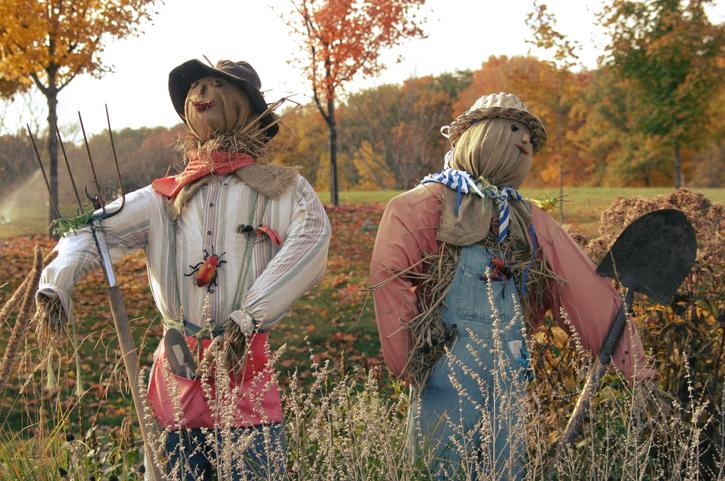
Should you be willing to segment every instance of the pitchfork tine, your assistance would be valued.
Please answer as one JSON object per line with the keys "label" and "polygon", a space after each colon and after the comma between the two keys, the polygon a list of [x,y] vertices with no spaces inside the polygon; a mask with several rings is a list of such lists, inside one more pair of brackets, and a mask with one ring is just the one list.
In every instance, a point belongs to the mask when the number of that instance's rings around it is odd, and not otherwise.
{"label": "pitchfork tine", "polygon": [[[89,146],[80,111],[78,111],[78,115],[86,149],[95,185],[96,185],[98,199],[101,205],[101,209],[105,215],[105,203],[99,182],[98,181],[96,172],[92,157]],[[86,190],[86,195],[88,195],[87,192]]]}
{"label": "pitchfork tine", "polygon": [[74,179],[67,155],[64,146],[58,127],[56,123],[55,127],[57,138],[59,142],[64,159],[72,186],[80,208],[82,211],[83,206]]}
{"label": "pitchfork tine", "polygon": [[62,217],[60,212],[53,198],[49,182],[43,165],[33,136],[30,128],[27,123],[26,126],[39,165],[49,194],[50,203],[55,211],[58,218]]}
{"label": "pitchfork tine", "polygon": [[108,129],[114,160],[118,181],[122,196],[122,202],[119,211],[124,208],[125,202],[125,193],[124,189],[118,161],[111,127],[110,122],[110,118],[108,110],[107,104],[105,104],[105,108],[107,120]]}

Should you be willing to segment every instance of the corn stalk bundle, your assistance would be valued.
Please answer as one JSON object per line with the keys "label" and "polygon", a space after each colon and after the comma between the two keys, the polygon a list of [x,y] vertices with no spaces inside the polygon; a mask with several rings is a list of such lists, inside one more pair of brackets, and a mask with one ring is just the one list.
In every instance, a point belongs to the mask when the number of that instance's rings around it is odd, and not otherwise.
{"label": "corn stalk bundle", "polygon": [[0,365],[0,392],[4,389],[14,365],[20,347],[31,323],[31,311],[35,304],[34,300],[43,266],[43,260],[41,248],[36,244],[34,251],[33,267],[21,284],[0,310],[0,325],[8,319],[13,311],[17,310],[15,325],[12,331]]}

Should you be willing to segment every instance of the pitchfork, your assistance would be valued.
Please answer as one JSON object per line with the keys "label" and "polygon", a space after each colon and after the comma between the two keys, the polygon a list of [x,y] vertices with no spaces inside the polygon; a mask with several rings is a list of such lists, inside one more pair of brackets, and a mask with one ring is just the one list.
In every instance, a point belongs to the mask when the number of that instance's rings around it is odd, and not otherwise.
{"label": "pitchfork", "polygon": [[[59,141],[74,193],[78,203],[80,215],[68,220],[62,219],[60,212],[51,195],[51,204],[59,219],[58,225],[62,226],[64,221],[71,228],[89,225],[99,254],[101,264],[108,287],[107,293],[129,383],[136,412],[144,442],[144,449],[152,481],[161,481],[161,474],[158,469],[152,445],[152,440],[158,440],[159,429],[154,420],[147,423],[145,418],[142,397],[138,382],[138,357],[135,344],[130,331],[129,322],[125,307],[113,268],[111,258],[103,230],[102,221],[118,214],[123,210],[126,200],[109,117],[107,105],[105,109],[110,140],[118,183],[121,191],[121,203],[119,207],[109,211],[98,179],[80,112],[78,112],[79,120],[94,182],[96,187],[96,196],[91,196],[85,188],[86,196],[97,210],[92,213],[84,213],[84,209],[57,125],[55,127],[55,133]],[[28,132],[44,179],[50,193],[50,186],[32,133],[28,125]]]}

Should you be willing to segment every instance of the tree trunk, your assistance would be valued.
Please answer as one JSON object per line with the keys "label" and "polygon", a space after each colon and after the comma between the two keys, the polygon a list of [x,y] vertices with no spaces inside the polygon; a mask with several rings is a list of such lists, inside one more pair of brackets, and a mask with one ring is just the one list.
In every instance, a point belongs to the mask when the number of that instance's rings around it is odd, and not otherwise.
{"label": "tree trunk", "polygon": [[675,189],[679,189],[682,185],[681,157],[680,147],[679,143],[675,143],[674,150],[674,179]]}
{"label": "tree trunk", "polygon": [[48,116],[48,142],[49,164],[49,184],[50,188],[49,217],[49,221],[48,236],[58,238],[52,234],[51,225],[57,216],[53,206],[60,208],[58,192],[58,144],[55,132],[55,128],[57,121],[57,99],[58,91],[54,84],[54,79],[50,79],[49,86],[47,92]]}
{"label": "tree trunk", "polygon": [[562,150],[562,144],[561,140],[563,134],[560,126],[563,124],[563,114],[559,103],[559,109],[557,110],[558,116],[558,120],[556,128],[557,143],[556,141],[559,171],[559,211],[560,223],[564,224],[564,177],[565,173],[564,168],[564,156]]}
{"label": "tree trunk", "polygon": [[337,135],[335,115],[334,108],[335,110],[334,98],[330,98],[327,104],[328,112],[329,143],[331,167],[331,179],[330,186],[331,202],[333,206],[338,206],[339,204],[338,182],[337,169]]}

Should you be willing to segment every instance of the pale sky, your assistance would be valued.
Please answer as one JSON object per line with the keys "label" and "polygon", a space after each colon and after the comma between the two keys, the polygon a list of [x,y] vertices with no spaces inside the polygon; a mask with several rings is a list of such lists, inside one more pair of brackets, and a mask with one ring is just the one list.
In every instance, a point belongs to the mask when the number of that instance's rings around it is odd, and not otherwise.
{"label": "pale sky", "polygon": [[[268,101],[291,95],[299,102],[307,102],[309,86],[300,69],[293,62],[299,51],[298,42],[291,36],[283,18],[289,15],[289,2],[285,0],[166,0],[151,24],[144,25],[141,36],[123,39],[109,44],[102,58],[114,70],[99,79],[84,76],[75,79],[59,96],[59,124],[64,127],[77,121],[77,110],[82,111],[87,131],[97,132],[105,128],[104,103],[108,103],[114,128],[152,126],[171,126],[180,121],[169,100],[167,85],[169,71],[186,60],[206,56],[214,62],[219,59],[248,60],[258,72]],[[386,55],[388,68],[377,77],[357,80],[348,86],[348,91],[402,81],[406,78],[462,69],[476,69],[491,55],[524,55],[530,53],[546,59],[547,53],[535,51],[525,40],[532,36],[525,22],[526,15],[533,9],[531,0],[428,0],[423,12],[428,20],[423,26],[428,38],[408,41]],[[605,41],[604,32],[596,23],[595,15],[601,8],[602,0],[548,0],[547,4],[558,19],[558,30],[580,43],[582,65],[594,69]],[[21,97],[12,104],[0,102],[0,113],[4,120],[4,130],[13,132],[27,121],[45,122],[44,98],[36,93]],[[725,9],[720,1],[708,10],[712,22],[725,22]],[[399,56],[403,58],[399,64],[394,61]]]}

